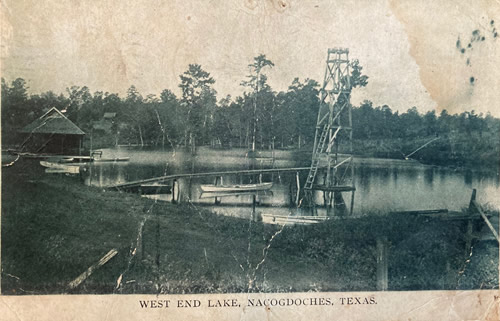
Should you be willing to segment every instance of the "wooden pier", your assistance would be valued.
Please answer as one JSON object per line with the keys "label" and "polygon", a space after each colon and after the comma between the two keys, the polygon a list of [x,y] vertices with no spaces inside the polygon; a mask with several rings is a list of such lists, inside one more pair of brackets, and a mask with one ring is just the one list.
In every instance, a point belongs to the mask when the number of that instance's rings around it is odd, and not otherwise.
{"label": "wooden pier", "polygon": [[175,174],[157,177],[113,185],[106,187],[107,189],[126,190],[132,189],[140,187],[140,185],[148,183],[154,183],[183,178],[206,177],[241,174],[246,175],[268,173],[291,172],[295,172],[309,170],[311,167],[297,167],[295,168],[282,168],[262,169],[240,170],[221,171],[215,172],[187,173]]}

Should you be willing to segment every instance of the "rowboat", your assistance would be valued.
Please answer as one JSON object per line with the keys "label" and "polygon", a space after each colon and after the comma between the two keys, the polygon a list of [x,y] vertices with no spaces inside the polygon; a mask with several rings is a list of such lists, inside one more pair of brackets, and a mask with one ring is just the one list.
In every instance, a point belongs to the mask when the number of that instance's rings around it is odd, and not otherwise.
{"label": "rowboat", "polygon": [[251,195],[257,195],[263,197],[269,197],[274,196],[273,191],[267,190],[262,190],[260,191],[256,191],[228,192],[202,192],[199,198],[201,199],[227,197],[235,197]]}
{"label": "rowboat", "polygon": [[87,162],[91,162],[93,161],[93,157],[87,156],[66,156],[59,160],[59,163],[78,163]]}
{"label": "rowboat", "polygon": [[46,171],[48,173],[59,173],[78,174],[80,171],[80,167],[78,164],[72,165],[56,163],[44,161],[40,161],[40,165],[47,168]]}
{"label": "rowboat", "polygon": [[266,182],[268,183],[251,184],[229,185],[201,185],[201,190],[204,192],[216,193],[227,192],[242,192],[259,191],[272,189],[271,188],[273,184],[272,182]]}
{"label": "rowboat", "polygon": [[79,168],[79,167],[72,166],[64,169],[54,168],[47,168],[45,169],[45,173],[52,174],[79,174],[80,169]]}
{"label": "rowboat", "polygon": [[97,162],[126,162],[130,160],[130,158],[128,157],[119,157],[115,158],[95,158],[94,161]]}
{"label": "rowboat", "polygon": [[303,225],[307,225],[320,223],[331,219],[331,217],[325,216],[299,216],[283,215],[265,214],[261,214],[262,220],[263,223],[281,225],[296,225],[294,224]]}
{"label": "rowboat", "polygon": [[126,162],[130,160],[130,158],[128,157],[105,158],[99,158],[84,156],[74,156],[70,157],[65,157],[63,158],[58,162],[63,163],[72,163],[91,162]]}

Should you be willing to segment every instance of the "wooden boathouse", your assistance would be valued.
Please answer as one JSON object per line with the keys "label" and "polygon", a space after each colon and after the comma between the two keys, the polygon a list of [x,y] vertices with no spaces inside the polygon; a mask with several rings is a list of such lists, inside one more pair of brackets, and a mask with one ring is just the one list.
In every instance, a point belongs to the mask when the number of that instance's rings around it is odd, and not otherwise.
{"label": "wooden boathouse", "polygon": [[58,154],[81,155],[83,136],[86,134],[62,113],[57,108],[53,107],[42,116],[26,126],[19,131],[25,137],[23,142],[20,147],[20,151],[27,152],[49,154]]}

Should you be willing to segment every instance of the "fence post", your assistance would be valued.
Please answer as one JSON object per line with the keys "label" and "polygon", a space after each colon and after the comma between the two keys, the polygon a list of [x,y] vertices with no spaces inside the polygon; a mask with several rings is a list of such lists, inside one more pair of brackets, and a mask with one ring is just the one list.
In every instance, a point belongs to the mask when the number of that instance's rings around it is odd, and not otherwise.
{"label": "fence post", "polygon": [[377,274],[377,290],[382,291],[388,291],[388,241],[386,236],[377,238],[376,242]]}

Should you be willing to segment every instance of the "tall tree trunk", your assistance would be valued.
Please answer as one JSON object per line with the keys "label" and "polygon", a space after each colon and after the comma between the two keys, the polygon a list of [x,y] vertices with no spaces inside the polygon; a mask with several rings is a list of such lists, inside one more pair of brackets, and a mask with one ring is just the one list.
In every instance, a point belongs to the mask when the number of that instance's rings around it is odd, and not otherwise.
{"label": "tall tree trunk", "polygon": [[160,128],[162,132],[162,147],[164,150],[165,144],[165,130],[161,121],[158,111],[155,108],[155,112],[160,126]]}
{"label": "tall tree trunk", "polygon": [[194,154],[195,154],[196,150],[196,136],[194,136],[191,132],[190,142],[191,140],[191,153]]}
{"label": "tall tree trunk", "polygon": [[141,145],[142,148],[144,145],[143,137],[142,133],[142,129],[140,125],[138,125],[139,133],[139,134]]}
{"label": "tall tree trunk", "polygon": [[253,119],[253,126],[252,143],[252,151],[255,151],[256,137],[256,100],[254,100],[254,104]]}

